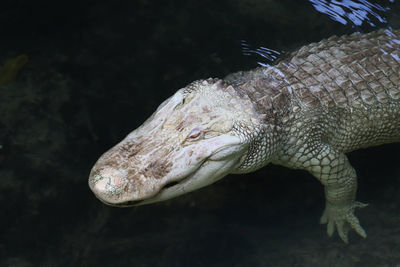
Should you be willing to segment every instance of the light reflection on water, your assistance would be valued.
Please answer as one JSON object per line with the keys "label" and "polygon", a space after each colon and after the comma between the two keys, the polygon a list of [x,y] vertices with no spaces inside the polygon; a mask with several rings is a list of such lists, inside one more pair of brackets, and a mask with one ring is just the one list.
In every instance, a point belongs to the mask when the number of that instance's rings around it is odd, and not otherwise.
{"label": "light reflection on water", "polygon": [[241,40],[242,54],[246,56],[253,56],[251,55],[261,56],[263,61],[257,61],[257,64],[265,67],[268,66],[276,60],[279,56],[280,55],[284,53],[284,51],[279,51],[281,52],[272,49],[261,46],[257,48],[253,48],[251,44],[250,44],[245,40]]}
{"label": "light reflection on water", "polygon": [[[357,28],[363,25],[367,25],[371,27],[378,28],[384,27],[388,29],[387,34],[391,34],[392,29],[386,17],[386,13],[391,10],[391,7],[365,0],[309,0],[315,10],[329,16],[331,19],[344,25],[348,25],[354,28]],[[271,64],[279,58],[286,51],[279,51],[261,46],[255,48],[245,40],[241,40],[242,54],[246,56],[254,56],[257,58],[261,57],[261,61],[256,59],[256,63],[261,66],[266,67],[271,66]],[[387,5],[392,4],[396,1],[394,0],[386,0]],[[391,55],[397,60],[399,60],[398,55]],[[393,37],[393,42],[398,42],[399,40]]]}
{"label": "light reflection on water", "polygon": [[[383,47],[386,46],[390,48],[391,48],[396,45],[400,44],[400,40],[398,35],[396,35],[393,31],[387,30],[385,33],[389,36],[391,37],[390,41],[384,44]],[[392,57],[397,61],[400,62],[399,50],[391,53],[385,52],[387,51],[383,49],[385,48],[381,48],[381,50],[384,54],[388,54]]]}
{"label": "light reflection on water", "polygon": [[[361,26],[364,22],[368,24],[373,27],[377,26],[373,23],[373,18],[377,19],[379,23],[387,23],[387,19],[379,12],[386,12],[391,9],[388,7],[373,3],[366,0],[347,0],[339,1],[333,0],[329,1],[325,0],[309,0],[313,5],[316,10],[322,13],[326,14],[332,19],[336,21],[345,25],[350,23],[356,26]],[[394,3],[395,0],[387,0],[391,3]]]}

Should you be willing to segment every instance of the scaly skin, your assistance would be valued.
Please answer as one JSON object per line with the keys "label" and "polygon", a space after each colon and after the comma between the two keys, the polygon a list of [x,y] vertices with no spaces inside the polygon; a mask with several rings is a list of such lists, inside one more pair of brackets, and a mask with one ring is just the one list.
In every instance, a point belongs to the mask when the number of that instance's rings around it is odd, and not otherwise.
{"label": "scaly skin", "polygon": [[327,223],[328,235],[332,235],[336,229],[343,242],[348,242],[347,234],[350,227],[363,237],[367,236],[354,213],[355,208],[367,206],[355,201],[357,186],[356,174],[344,153],[361,148],[400,141],[400,31],[379,31],[372,33],[335,37],[305,46],[290,54],[273,66],[228,75],[224,80],[212,79],[197,81],[180,90],[171,98],[165,101],[149,120],[101,157],[91,171],[89,185],[97,197],[107,204],[118,206],[140,205],[169,199],[212,183],[230,173],[244,173],[253,171],[269,163],[279,164],[290,168],[306,170],[315,176],[325,187],[326,207],[320,223]]}

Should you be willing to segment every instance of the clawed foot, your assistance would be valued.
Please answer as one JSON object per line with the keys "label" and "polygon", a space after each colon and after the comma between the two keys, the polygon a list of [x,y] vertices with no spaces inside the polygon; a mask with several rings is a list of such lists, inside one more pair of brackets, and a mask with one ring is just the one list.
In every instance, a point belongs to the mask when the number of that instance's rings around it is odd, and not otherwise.
{"label": "clawed foot", "polygon": [[326,207],[321,218],[320,223],[325,224],[327,223],[327,232],[329,236],[333,236],[332,235],[336,229],[341,239],[346,243],[348,243],[348,232],[350,229],[350,227],[356,231],[361,237],[366,238],[367,235],[365,231],[361,226],[358,219],[354,214],[355,208],[363,208],[369,205],[359,202],[353,202],[352,204],[341,207],[338,207],[328,203],[327,202]]}

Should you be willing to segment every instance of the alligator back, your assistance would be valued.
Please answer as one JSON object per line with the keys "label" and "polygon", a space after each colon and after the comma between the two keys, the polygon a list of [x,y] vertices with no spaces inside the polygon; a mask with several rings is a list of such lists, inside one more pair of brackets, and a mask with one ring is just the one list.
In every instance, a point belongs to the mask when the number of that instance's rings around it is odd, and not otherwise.
{"label": "alligator back", "polygon": [[283,127],[299,122],[309,121],[313,128],[317,127],[321,138],[332,145],[345,152],[363,147],[396,141],[400,141],[400,31],[388,31],[381,30],[365,34],[355,33],[351,35],[338,37],[334,36],[316,43],[309,44],[296,51],[291,53],[273,66],[258,69],[243,73],[238,73],[227,77],[228,81],[240,84],[239,86],[251,99],[266,122]]}
{"label": "alligator back", "polygon": [[365,107],[377,103],[386,103],[390,101],[400,99],[400,40],[399,31],[385,31],[381,30],[367,34],[356,33],[351,35],[339,37],[335,36],[323,41],[305,46],[291,55],[290,60],[280,62],[277,67],[281,69],[286,69],[286,78],[290,78],[288,90],[293,90],[295,94],[304,104],[312,106],[314,105],[335,106],[347,108]]}

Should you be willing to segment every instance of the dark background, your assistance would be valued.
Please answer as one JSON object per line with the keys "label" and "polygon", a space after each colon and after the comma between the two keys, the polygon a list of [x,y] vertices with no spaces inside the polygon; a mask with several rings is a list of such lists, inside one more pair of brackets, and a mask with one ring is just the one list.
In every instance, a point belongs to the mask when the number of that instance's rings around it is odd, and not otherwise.
{"label": "dark background", "polygon": [[211,77],[222,77],[232,72],[256,67],[258,62],[272,63],[255,54],[243,55],[241,42],[245,41],[255,49],[262,46],[279,51],[289,51],[307,43],[317,41],[330,36],[389,27],[400,28],[399,1],[352,1],[366,7],[367,3],[380,4],[388,10],[370,9],[387,20],[382,22],[370,12],[358,24],[345,17],[346,25],[316,10],[314,3],[323,1],[258,0],[184,1],[45,1],[3,0],[0,7],[0,63],[25,53],[30,60],[21,70],[16,80],[0,87],[0,266],[315,266],[398,266],[400,259],[400,188],[399,144],[392,144],[351,153],[349,157],[359,176],[358,200],[370,203],[369,207],[356,212],[369,236],[364,240],[352,232],[349,245],[344,245],[337,236],[327,238],[326,227],[318,223],[324,207],[323,188],[312,175],[271,165],[249,175],[229,176],[216,184],[167,202],[125,209],[108,207],[96,199],[87,186],[87,179],[91,168],[98,157],[144,121],[164,99],[194,80]]}

